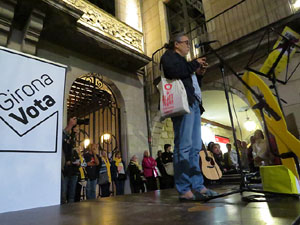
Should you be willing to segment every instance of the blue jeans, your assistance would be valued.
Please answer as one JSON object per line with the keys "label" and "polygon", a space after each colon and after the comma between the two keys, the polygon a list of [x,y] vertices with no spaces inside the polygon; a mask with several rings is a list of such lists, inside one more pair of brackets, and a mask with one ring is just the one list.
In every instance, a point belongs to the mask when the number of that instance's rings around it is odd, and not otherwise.
{"label": "blue jeans", "polygon": [[96,199],[96,191],[97,179],[92,180],[88,179],[87,181],[86,190],[86,198],[89,199]]}
{"label": "blue jeans", "polygon": [[121,180],[115,179],[116,191],[116,195],[124,195],[124,190],[125,180]]}
{"label": "blue jeans", "polygon": [[190,109],[191,112],[182,116],[174,117],[172,119],[174,131],[174,153],[173,157],[174,171],[175,186],[177,190],[181,195],[191,190],[199,191],[204,188],[203,181],[203,176],[200,169],[199,160],[199,153],[202,147],[201,132],[201,117],[200,113],[199,102],[196,100]]}
{"label": "blue jeans", "polygon": [[76,186],[78,178],[78,176],[65,176],[63,180],[63,192],[62,190],[63,195],[63,199],[67,199],[67,202],[70,203],[74,202],[75,196]]}

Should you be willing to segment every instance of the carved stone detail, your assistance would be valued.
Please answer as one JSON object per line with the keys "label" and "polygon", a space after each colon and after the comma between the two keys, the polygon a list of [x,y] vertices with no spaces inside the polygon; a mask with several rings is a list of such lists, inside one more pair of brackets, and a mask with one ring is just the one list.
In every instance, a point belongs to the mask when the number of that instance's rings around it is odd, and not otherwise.
{"label": "carved stone detail", "polygon": [[77,22],[92,29],[114,40],[138,51],[143,53],[143,33],[140,32],[118,20],[114,17],[97,7],[83,0],[61,0],[64,2],[71,5],[76,8],[84,12],[83,16]]}
{"label": "carved stone detail", "polygon": [[16,6],[17,2],[16,0],[0,0],[0,45],[4,46],[6,47],[8,43],[8,37],[10,33],[12,23],[14,16],[15,4]]}
{"label": "carved stone detail", "polygon": [[22,46],[22,50],[23,52],[35,55],[36,53],[36,44],[38,43],[41,32],[43,28],[43,23],[45,16],[45,14],[39,11],[35,10],[33,10],[27,22],[27,24],[24,29],[24,36]]}

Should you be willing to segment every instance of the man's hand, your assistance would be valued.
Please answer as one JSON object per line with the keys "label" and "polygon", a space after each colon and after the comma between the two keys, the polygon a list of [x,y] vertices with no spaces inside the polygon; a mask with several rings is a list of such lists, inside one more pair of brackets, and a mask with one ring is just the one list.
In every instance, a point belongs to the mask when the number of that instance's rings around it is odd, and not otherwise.
{"label": "man's hand", "polygon": [[201,57],[203,58],[198,58],[197,61],[202,67],[204,64],[208,64],[206,62],[206,57]]}
{"label": "man's hand", "polygon": [[72,128],[76,125],[77,125],[77,118],[75,117],[71,117],[73,118],[69,118],[71,119],[69,120],[67,125],[65,129],[66,132],[71,133]]}
{"label": "man's hand", "polygon": [[198,58],[197,61],[201,66],[196,70],[196,74],[199,75],[203,75],[206,71],[208,67],[208,63],[206,62],[206,58],[204,57],[202,58]]}

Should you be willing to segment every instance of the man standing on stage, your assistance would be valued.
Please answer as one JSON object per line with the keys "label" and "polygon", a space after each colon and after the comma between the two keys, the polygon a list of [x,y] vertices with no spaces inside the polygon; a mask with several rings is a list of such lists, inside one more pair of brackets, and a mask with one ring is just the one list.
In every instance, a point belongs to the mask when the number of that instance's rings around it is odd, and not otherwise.
{"label": "man standing on stage", "polygon": [[215,196],[217,193],[206,188],[203,184],[203,176],[200,169],[199,162],[199,153],[202,147],[201,132],[201,115],[203,111],[200,85],[202,76],[205,72],[208,65],[205,58],[199,58],[187,63],[185,57],[190,49],[190,43],[188,37],[183,33],[178,33],[172,37],[169,43],[168,49],[161,58],[161,62],[164,72],[166,78],[171,79],[181,79],[186,90],[189,105],[190,109],[190,113],[172,118],[175,138],[174,139],[174,157],[173,155],[175,187],[179,193],[179,200],[203,200],[207,198],[207,196]]}

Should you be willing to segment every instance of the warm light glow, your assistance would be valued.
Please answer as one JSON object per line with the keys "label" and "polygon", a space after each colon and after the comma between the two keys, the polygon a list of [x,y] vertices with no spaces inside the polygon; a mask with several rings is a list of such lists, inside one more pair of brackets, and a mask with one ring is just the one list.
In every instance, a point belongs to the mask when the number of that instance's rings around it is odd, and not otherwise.
{"label": "warm light glow", "polygon": [[256,126],[255,122],[250,120],[248,120],[244,123],[244,127],[245,127],[247,131],[251,131],[255,130]]}
{"label": "warm light glow", "polygon": [[206,145],[210,142],[213,141],[214,143],[215,139],[215,134],[211,128],[212,127],[208,127],[206,123],[205,125],[202,125],[201,128],[201,137],[205,145]]}
{"label": "warm light glow", "polygon": [[141,31],[141,28],[139,22],[139,6],[137,1],[135,0],[127,0],[126,2],[125,23],[136,29]]}
{"label": "warm light glow", "polygon": [[106,142],[107,142],[111,139],[111,135],[107,133],[106,133],[102,135],[101,138],[101,143]]}
{"label": "warm light glow", "polygon": [[86,147],[89,146],[90,142],[90,139],[85,139],[84,142],[84,148],[88,148]]}
{"label": "warm light glow", "polygon": [[296,0],[293,4],[293,6],[295,9],[299,9],[300,7],[300,0]]}

